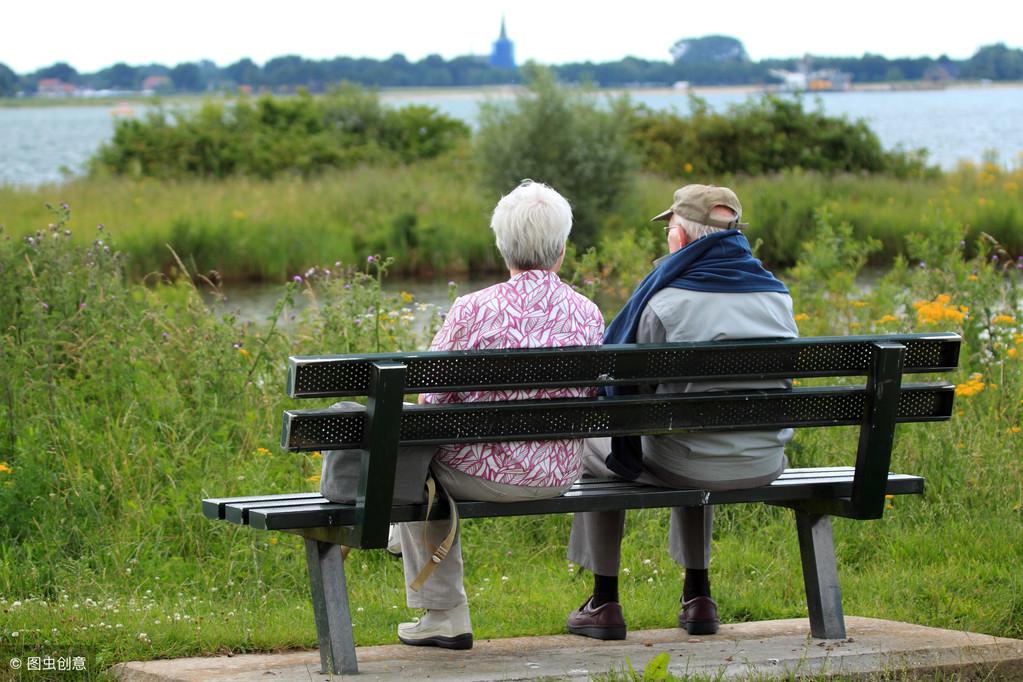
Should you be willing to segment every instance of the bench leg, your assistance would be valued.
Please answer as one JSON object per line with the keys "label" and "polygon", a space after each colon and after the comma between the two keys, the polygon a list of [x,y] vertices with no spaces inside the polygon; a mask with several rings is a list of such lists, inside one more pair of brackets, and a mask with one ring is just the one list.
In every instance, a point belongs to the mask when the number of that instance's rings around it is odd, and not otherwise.
{"label": "bench leg", "polygon": [[321,542],[306,538],[305,542],[306,554],[321,662],[321,674],[354,674],[358,671],[342,554],[339,545]]}
{"label": "bench leg", "polygon": [[805,512],[797,509],[795,513],[811,631],[814,638],[825,639],[841,639],[846,637],[840,590],[830,516]]}

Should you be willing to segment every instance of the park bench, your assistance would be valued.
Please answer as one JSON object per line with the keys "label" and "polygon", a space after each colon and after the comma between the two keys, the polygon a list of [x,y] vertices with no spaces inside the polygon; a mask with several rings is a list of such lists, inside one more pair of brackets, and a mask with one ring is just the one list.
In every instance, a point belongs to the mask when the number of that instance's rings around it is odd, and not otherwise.
{"label": "park bench", "polygon": [[[558,498],[509,503],[457,502],[461,519],[587,511],[762,502],[794,509],[811,630],[815,639],[846,637],[830,518],[880,519],[887,495],[921,494],[925,483],[920,476],[888,472],[894,432],[897,423],[948,420],[952,411],[954,385],[944,382],[902,384],[903,374],[943,372],[956,369],[961,339],[953,333],[533,349],[398,353],[342,356],[299,356],[290,358],[286,393],[293,398],[368,397],[366,409],[308,409],[284,411],[281,447],[292,452],[362,448],[362,470],[357,504],[337,504],[309,492],[202,500],[205,516],[259,529],[284,531],[305,537],[305,548],[323,672],[355,673],[357,666],[341,547],[385,548],[390,523],[425,519],[426,506],[391,504],[398,446],[415,445],[793,427],[860,426],[853,466],[790,468],[772,484],[754,489],[723,491],[661,489],[628,482],[583,480]],[[438,405],[404,404],[404,394],[497,389],[780,379],[818,379],[791,388]],[[866,377],[820,385],[819,377]],[[448,516],[444,504],[435,506],[433,519]]]}

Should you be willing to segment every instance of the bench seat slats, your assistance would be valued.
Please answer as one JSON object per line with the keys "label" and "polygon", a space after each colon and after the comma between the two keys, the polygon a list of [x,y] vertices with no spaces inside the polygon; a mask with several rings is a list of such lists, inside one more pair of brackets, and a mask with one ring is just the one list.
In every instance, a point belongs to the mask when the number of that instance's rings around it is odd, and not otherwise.
{"label": "bench seat slats", "polygon": [[[830,467],[815,472],[802,469],[789,469],[771,485],[753,489],[712,492],[700,490],[661,489],[622,481],[582,481],[559,498],[516,503],[458,502],[460,513],[464,518],[523,515],[625,508],[630,509],[703,504],[724,504],[742,502],[776,502],[844,498],[851,494],[854,469],[850,467]],[[314,493],[303,495],[264,496],[261,501],[242,498],[225,498],[216,502],[224,505],[226,520],[260,529],[277,530],[352,525],[355,521],[356,510],[353,505],[331,503]],[[923,491],[923,478],[893,473],[888,476],[888,494],[917,494]],[[423,505],[394,506],[392,521],[420,520],[424,512]]]}
{"label": "bench seat slats", "polygon": [[225,518],[225,505],[229,503],[256,503],[264,501],[274,501],[284,499],[299,501],[311,498],[323,498],[317,493],[294,493],[282,495],[266,495],[229,498],[216,498],[204,499],[202,503],[203,514],[207,518],[215,520],[221,520]]}
{"label": "bench seat slats", "polygon": [[413,352],[354,355],[292,356],[289,360],[287,395],[298,398],[366,395],[373,362],[399,362],[408,366],[407,389],[409,393],[518,388],[522,386],[551,387],[697,381],[710,375],[718,379],[752,379],[866,375],[869,366],[871,344],[881,340],[902,344],[906,347],[904,371],[908,373],[948,371],[957,367],[960,336],[948,333],[771,340],[580,347],[420,353]]}
{"label": "bench seat slats", "polygon": [[[863,386],[833,386],[785,390],[731,391],[679,394],[550,400],[541,405],[526,401],[467,403],[406,407],[402,414],[400,440],[403,445],[416,445],[624,435],[632,433],[654,434],[767,428],[857,425],[862,422],[866,391]],[[333,409],[307,410],[287,410],[284,414],[281,445],[285,450],[302,451],[360,448],[366,414],[359,410]],[[951,416],[954,386],[947,383],[918,383],[901,387],[897,423],[945,420]]]}

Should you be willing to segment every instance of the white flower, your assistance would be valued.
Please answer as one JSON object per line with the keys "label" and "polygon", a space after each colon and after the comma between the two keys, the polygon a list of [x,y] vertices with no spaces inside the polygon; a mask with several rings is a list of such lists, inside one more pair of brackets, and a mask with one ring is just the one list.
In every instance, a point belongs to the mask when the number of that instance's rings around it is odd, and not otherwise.
{"label": "white flower", "polygon": [[626,575],[626,576],[631,574],[631,570],[627,567],[626,567],[622,569],[623,574]]}
{"label": "white flower", "polygon": [[505,582],[509,580],[509,577],[507,576],[502,576],[501,579],[502,582]]}
{"label": "white flower", "polygon": [[13,631],[9,634],[12,638],[16,638],[20,635],[19,631]]}

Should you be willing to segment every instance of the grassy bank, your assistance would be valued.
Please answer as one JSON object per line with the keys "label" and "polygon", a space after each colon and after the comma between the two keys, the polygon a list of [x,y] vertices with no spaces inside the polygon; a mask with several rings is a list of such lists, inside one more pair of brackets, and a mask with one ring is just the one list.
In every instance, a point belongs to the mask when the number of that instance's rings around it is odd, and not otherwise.
{"label": "grassy bank", "polygon": [[[177,267],[168,245],[199,273],[215,270],[226,280],[279,281],[322,262],[357,262],[378,253],[401,254],[395,269],[404,275],[459,275],[500,271],[501,264],[488,227],[489,214],[498,197],[479,188],[469,158],[456,156],[399,168],[363,168],[313,179],[286,178],[273,181],[234,179],[221,182],[94,179],[30,190],[0,189],[0,223],[17,237],[35,231],[42,204],[65,201],[74,208],[76,225],[91,227],[101,222],[116,233],[134,279],[155,271],[170,272]],[[907,252],[907,235],[929,234],[951,221],[961,226],[968,244],[982,231],[992,235],[1013,253],[1023,253],[1023,168],[1008,170],[989,165],[964,167],[941,178],[901,180],[879,176],[842,175],[830,177],[814,173],[792,172],[769,176],[711,179],[737,189],[751,224],[749,238],[764,240],[759,255],[772,267],[788,267],[796,261],[800,243],[814,230],[814,211],[826,206],[835,220],[850,222],[856,236],[878,238],[883,248],[871,260],[884,264]],[[658,227],[647,222],[669,202],[672,191],[690,178],[666,179],[646,174],[634,176],[621,208],[603,216],[595,232],[606,240],[635,229],[637,242],[659,244]]]}
{"label": "grassy bank", "polygon": [[[132,244],[138,229],[95,231],[86,201],[70,226],[59,213],[32,243],[0,236],[0,453],[0,652],[61,646],[93,657],[97,668],[119,660],[314,646],[315,639],[300,539],[207,522],[198,509],[201,497],[317,489],[318,457],[278,452],[279,412],[295,403],[282,399],[283,359],[290,354],[423,347],[427,333],[418,333],[411,317],[438,313],[418,306],[413,295],[384,295],[378,287],[386,263],[362,261],[356,270],[330,266],[281,287],[282,326],[254,326],[208,312],[190,283],[133,285],[111,244]],[[927,476],[929,492],[922,498],[895,501],[882,520],[870,523],[834,522],[846,612],[1014,637],[1023,637],[1023,486],[1023,329],[1009,300],[1019,300],[1018,271],[984,241],[974,259],[963,258],[960,224],[947,222],[908,246],[915,267],[897,266],[867,293],[855,287],[855,274],[871,254],[834,216],[818,215],[787,281],[793,290],[802,334],[958,329],[964,334],[956,417],[948,424],[900,426],[892,468]],[[464,528],[466,582],[478,638],[562,632],[564,616],[586,596],[590,579],[564,559],[569,517],[468,520]],[[715,532],[714,585],[725,621],[805,616],[798,552],[791,515],[780,509],[748,506],[722,509]],[[621,592],[631,628],[665,627],[674,622],[681,577],[665,550],[666,514],[662,509],[630,515]],[[382,552],[356,552],[348,562],[358,644],[393,642],[395,624],[406,618],[400,564]],[[646,268],[640,249],[624,236],[604,264],[584,257],[571,268],[594,291],[613,292],[628,285],[618,278]],[[850,431],[801,431],[789,455],[796,465],[851,463]],[[314,299],[302,314],[289,321],[290,302],[303,295]],[[644,216],[666,195],[652,187]],[[381,182],[378,196],[392,204],[394,186]],[[153,187],[149,197],[167,201],[172,191]],[[146,202],[129,202],[136,210],[158,215]]]}

